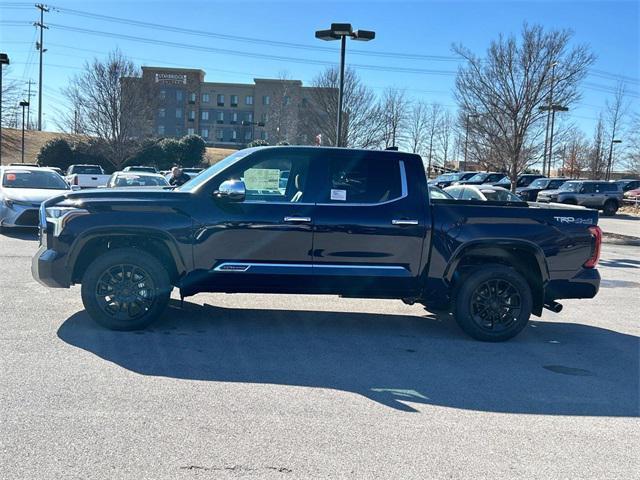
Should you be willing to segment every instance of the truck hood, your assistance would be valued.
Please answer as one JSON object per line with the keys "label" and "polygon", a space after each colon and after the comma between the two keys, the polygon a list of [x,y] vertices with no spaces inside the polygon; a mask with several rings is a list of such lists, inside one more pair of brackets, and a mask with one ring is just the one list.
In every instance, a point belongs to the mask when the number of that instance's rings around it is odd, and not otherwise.
{"label": "truck hood", "polygon": [[553,190],[544,190],[539,193],[539,195],[548,196],[552,196],[556,195],[561,191],[557,189]]}
{"label": "truck hood", "polygon": [[48,199],[62,195],[66,193],[71,193],[71,190],[65,189],[41,189],[19,188],[3,188],[2,193],[4,198],[17,202],[26,202],[40,205],[39,204]]}
{"label": "truck hood", "polygon": [[164,201],[176,201],[182,198],[187,199],[191,194],[187,192],[181,192],[168,189],[156,189],[134,188],[115,188],[93,189],[78,191],[71,193],[52,199],[47,202],[47,207],[53,205],[73,206],[106,205],[113,204],[134,203],[139,205],[161,203]]}

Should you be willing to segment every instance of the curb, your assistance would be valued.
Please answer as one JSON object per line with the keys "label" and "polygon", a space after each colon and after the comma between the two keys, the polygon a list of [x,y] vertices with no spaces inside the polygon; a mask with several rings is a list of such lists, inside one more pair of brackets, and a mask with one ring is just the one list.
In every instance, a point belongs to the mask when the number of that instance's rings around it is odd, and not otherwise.
{"label": "curb", "polygon": [[603,232],[603,242],[611,244],[633,246],[640,246],[640,237],[631,236],[613,233],[607,232]]}

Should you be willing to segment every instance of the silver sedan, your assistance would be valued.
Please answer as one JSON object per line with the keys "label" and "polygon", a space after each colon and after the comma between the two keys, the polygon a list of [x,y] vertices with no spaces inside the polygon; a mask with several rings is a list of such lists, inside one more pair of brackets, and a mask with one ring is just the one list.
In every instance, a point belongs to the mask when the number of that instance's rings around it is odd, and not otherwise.
{"label": "silver sedan", "polygon": [[0,168],[0,228],[7,227],[37,227],[39,222],[38,211],[41,203],[50,198],[70,192],[71,188],[59,174],[52,170],[46,168],[6,166]]}

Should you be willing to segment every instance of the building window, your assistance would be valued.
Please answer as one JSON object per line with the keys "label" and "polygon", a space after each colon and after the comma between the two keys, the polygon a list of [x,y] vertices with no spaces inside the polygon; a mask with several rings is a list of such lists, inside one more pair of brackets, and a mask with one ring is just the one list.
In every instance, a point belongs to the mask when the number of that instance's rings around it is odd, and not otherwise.
{"label": "building window", "polygon": [[261,116],[261,120],[263,123],[267,123],[268,121],[268,114],[265,112],[263,112]]}
{"label": "building window", "polygon": [[232,141],[236,141],[237,139],[237,132],[236,130],[232,130],[231,135],[231,137]]}
{"label": "building window", "polygon": [[224,139],[224,131],[222,129],[218,129],[217,132],[217,137],[219,141],[223,141]]}
{"label": "building window", "polygon": [[270,96],[266,95],[262,97],[262,101],[263,105],[269,105],[270,103]]}
{"label": "building window", "polygon": [[166,98],[166,90],[162,89],[161,91],[160,89],[159,95],[161,100],[167,99]]}
{"label": "building window", "polygon": [[158,116],[161,118],[165,118],[166,114],[166,112],[165,108],[160,108],[158,111]]}
{"label": "building window", "polygon": [[209,103],[210,99],[209,94],[207,93],[203,93],[201,97],[202,99],[202,103]]}
{"label": "building window", "polygon": [[194,135],[195,133],[195,129],[193,128],[188,128],[187,130],[187,134],[190,135]]}
{"label": "building window", "polygon": [[181,90],[176,90],[176,101],[180,102],[181,101],[183,100],[183,91]]}
{"label": "building window", "polygon": [[157,128],[157,133],[160,135],[164,135],[165,133],[165,126],[163,125],[159,125]]}
{"label": "building window", "polygon": [[244,139],[247,141],[250,141],[252,139],[251,130],[246,130],[244,135]]}
{"label": "building window", "polygon": [[247,112],[245,116],[246,116],[246,121],[251,122],[253,122],[253,112]]}
{"label": "building window", "polygon": [[176,110],[175,114],[176,118],[182,118],[182,108],[176,108]]}
{"label": "building window", "polygon": [[303,98],[301,103],[303,107],[307,107],[308,105],[308,100],[305,98]]}
{"label": "building window", "polygon": [[235,124],[237,123],[238,119],[238,114],[237,112],[233,112],[232,114],[232,118],[230,123]]}
{"label": "building window", "polygon": [[209,137],[209,130],[205,128],[201,129],[201,137],[205,139],[208,139]]}
{"label": "building window", "polygon": [[252,95],[249,95],[245,96],[245,105],[253,105],[253,97]]}
{"label": "building window", "polygon": [[202,111],[201,114],[201,120],[209,120],[209,112],[207,111]]}
{"label": "building window", "polygon": [[217,97],[217,105],[220,106],[224,106],[225,99],[223,94],[218,94]]}
{"label": "building window", "polygon": [[288,96],[284,96],[284,105],[289,105],[290,103],[290,97]]}
{"label": "building window", "polygon": [[189,102],[191,103],[195,103],[197,98],[197,97],[196,93],[190,93],[189,98]]}
{"label": "building window", "polygon": [[217,123],[224,123],[224,114],[222,111],[218,111],[216,115],[216,119]]}
{"label": "building window", "polygon": [[196,112],[194,110],[190,110],[189,113],[188,119],[191,121],[194,121],[196,117]]}
{"label": "building window", "polygon": [[268,133],[266,131],[262,130],[260,134],[260,138],[265,141],[268,140]]}
{"label": "building window", "polygon": [[232,107],[237,107],[238,105],[238,96],[236,95],[231,95],[230,98],[230,103]]}

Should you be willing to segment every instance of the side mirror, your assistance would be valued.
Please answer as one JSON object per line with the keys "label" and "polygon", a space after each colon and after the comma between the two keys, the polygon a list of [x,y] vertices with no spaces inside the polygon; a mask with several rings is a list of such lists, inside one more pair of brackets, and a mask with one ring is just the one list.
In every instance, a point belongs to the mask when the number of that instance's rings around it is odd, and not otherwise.
{"label": "side mirror", "polygon": [[218,189],[213,194],[216,198],[225,200],[233,202],[240,202],[244,201],[246,193],[246,188],[244,182],[239,180],[228,180],[221,183]]}

